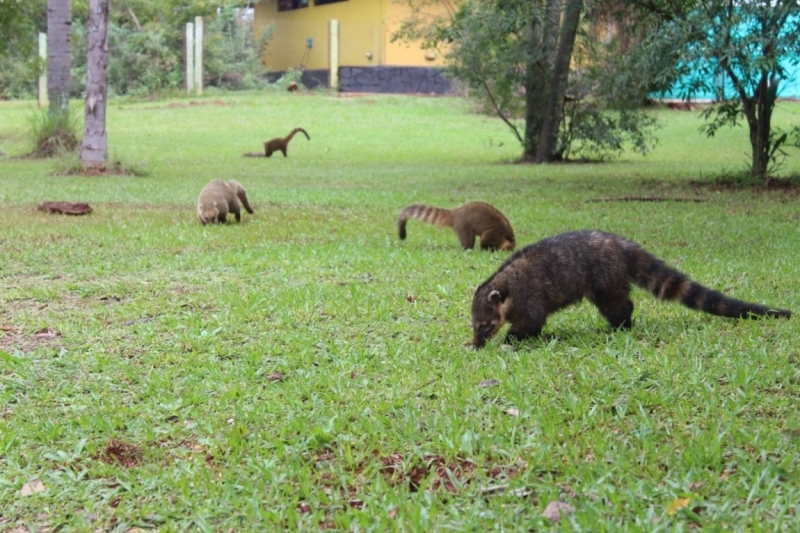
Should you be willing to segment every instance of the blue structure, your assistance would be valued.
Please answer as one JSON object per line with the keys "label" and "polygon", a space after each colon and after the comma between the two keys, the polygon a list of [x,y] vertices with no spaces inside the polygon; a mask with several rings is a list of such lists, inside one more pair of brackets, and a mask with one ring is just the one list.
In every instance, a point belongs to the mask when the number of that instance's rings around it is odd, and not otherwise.
{"label": "blue structure", "polygon": [[[731,39],[730,45],[758,53],[763,45],[757,36],[761,33],[762,26],[770,23],[761,6],[754,6],[748,3],[743,3],[734,12],[738,25],[729,37]],[[714,101],[720,99],[723,95],[728,98],[739,98],[727,75],[722,68],[711,70],[716,70],[714,83],[694,83],[695,87],[708,84],[706,88],[693,91],[688,95],[692,101]],[[784,72],[779,80],[777,98],[800,99],[800,57],[792,57],[780,62]],[[709,75],[709,65],[698,63],[683,64],[689,67],[690,73],[679,79],[668,91],[651,95],[652,97],[670,100],[681,100],[687,96],[687,87],[694,81],[705,81]],[[800,15],[796,11],[788,16],[781,28],[784,39],[789,35],[800,33]]]}
{"label": "blue structure", "polygon": [[[792,65],[785,61],[783,65],[787,77],[779,80],[778,93],[778,99],[800,99],[800,65]],[[674,100],[682,100],[685,95],[684,82],[678,80],[669,91],[652,95],[655,99]],[[720,89],[726,85],[725,94],[729,97],[736,98],[736,94],[724,73],[720,73],[716,81],[715,86]],[[717,95],[715,91],[711,90],[692,92],[691,101],[713,101],[717,99]],[[698,76],[696,72],[686,78],[694,78]]]}

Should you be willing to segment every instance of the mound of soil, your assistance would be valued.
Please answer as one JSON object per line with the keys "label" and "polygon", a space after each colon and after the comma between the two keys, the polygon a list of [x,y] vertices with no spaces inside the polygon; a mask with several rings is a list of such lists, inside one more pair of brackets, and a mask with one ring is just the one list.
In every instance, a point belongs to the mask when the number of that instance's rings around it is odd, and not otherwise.
{"label": "mound of soil", "polygon": [[59,214],[63,214],[75,216],[90,214],[92,210],[88,203],[60,202],[44,202],[39,205],[37,209],[44,212]]}

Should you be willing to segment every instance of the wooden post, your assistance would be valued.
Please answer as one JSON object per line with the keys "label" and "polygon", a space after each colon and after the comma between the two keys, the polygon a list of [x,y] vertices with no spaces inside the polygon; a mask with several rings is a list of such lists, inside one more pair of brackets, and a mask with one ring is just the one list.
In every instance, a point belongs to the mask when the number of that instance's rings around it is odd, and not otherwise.
{"label": "wooden post", "polygon": [[47,89],[47,71],[46,67],[47,53],[47,34],[43,32],[39,32],[38,37],[38,53],[40,60],[39,64],[40,66],[38,82],[38,104],[40,108],[48,106]]}
{"label": "wooden post", "polygon": [[330,88],[339,90],[339,79],[338,75],[339,63],[339,24],[337,19],[331,19],[329,23],[329,36],[330,40],[329,47],[329,52],[330,56],[329,61],[330,66],[329,83]]}
{"label": "wooden post", "polygon": [[199,16],[195,17],[194,68],[194,88],[197,94],[202,94],[203,90],[203,18]]}
{"label": "wooden post", "polygon": [[194,87],[194,24],[190,22],[186,23],[185,38],[185,85],[187,93],[192,94]]}

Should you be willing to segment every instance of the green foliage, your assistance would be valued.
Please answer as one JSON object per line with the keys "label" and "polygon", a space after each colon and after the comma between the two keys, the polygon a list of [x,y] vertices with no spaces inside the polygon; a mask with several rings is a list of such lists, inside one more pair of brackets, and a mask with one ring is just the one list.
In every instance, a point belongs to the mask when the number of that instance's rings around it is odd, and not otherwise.
{"label": "green foliage", "polygon": [[265,77],[266,69],[261,59],[272,36],[273,25],[266,27],[258,40],[255,39],[252,21],[237,18],[235,8],[227,6],[208,26],[208,33],[205,43],[206,55],[204,59],[205,68],[210,84],[231,89],[252,89],[265,86],[267,82]]}
{"label": "green foliage", "polygon": [[157,24],[150,24],[145,31],[140,32],[123,27],[111,27],[109,33],[109,49],[113,50],[107,68],[107,81],[109,89],[116,94],[125,94],[135,96],[141,96],[157,93],[166,89],[174,89],[182,86],[183,80],[182,58],[168,44],[170,31]]}
{"label": "green foliage", "polygon": [[[532,48],[528,42],[528,22],[533,19],[541,21],[545,15],[543,2],[500,1],[469,1],[461,3],[451,19],[428,20],[420,19],[416,24],[408,23],[393,37],[397,39],[424,38],[426,46],[435,47],[443,44],[450,74],[467,86],[469,95],[477,101],[480,112],[499,116],[505,120],[522,146],[531,141],[522,132],[526,106],[525,87],[528,65],[548,61],[546,47]],[[640,153],[648,152],[655,142],[654,132],[656,121],[636,109],[645,99],[647,81],[636,66],[617,59],[625,56],[614,52],[614,42],[598,46],[584,33],[579,36],[574,63],[580,66],[569,78],[567,92],[570,101],[564,106],[556,152],[563,157],[584,157],[602,159],[619,156],[623,150],[630,148]]]}
{"label": "green foliage", "polygon": [[293,83],[297,84],[298,88],[304,88],[304,87],[301,81],[302,77],[302,70],[293,68],[289,68],[283,73],[279,79],[275,81],[274,86],[280,90],[285,90]]}
{"label": "green foliage", "polygon": [[71,108],[65,113],[50,113],[44,109],[35,110],[29,119],[30,133],[33,144],[30,156],[40,158],[46,158],[75,151],[79,148],[82,136],[80,130],[81,118],[75,108]]}
{"label": "green foliage", "polygon": [[[195,0],[191,2],[142,2],[130,0],[126,2],[112,2],[109,17],[109,51],[107,78],[109,94],[139,96],[173,92],[184,87],[184,35],[186,22],[193,22],[195,16],[203,16],[205,21],[204,61],[206,85],[234,89],[257,88],[265,85],[265,68],[260,58],[273,34],[269,27],[259,40],[255,40],[251,21],[236,19],[236,9],[247,2],[227,2],[217,15],[218,2]],[[7,55],[0,55],[0,98],[28,98],[36,92],[37,63],[35,41],[31,35],[38,24],[41,30],[46,19],[45,2],[39,0],[25,6],[11,23],[19,36],[10,42]],[[88,10],[86,3],[73,1],[71,98],[82,98],[85,92],[87,51],[85,26]],[[4,4],[0,4],[0,16],[4,13]]]}
{"label": "green foliage", "polygon": [[708,121],[701,129],[712,138],[721,127],[738,125],[743,121],[748,127],[751,146],[750,155],[752,180],[766,180],[781,164],[785,153],[783,147],[789,135],[772,129],[771,118],[778,94],[780,81],[787,77],[786,66],[797,63],[800,52],[800,13],[794,0],[762,0],[732,4],[726,0],[715,0],[691,5],[685,9],[677,10],[664,9],[661,1],[645,5],[654,22],[649,39],[680,51],[680,61],[672,71],[677,74],[677,86],[688,100],[699,92],[716,94],[717,104],[705,111],[704,118]]}
{"label": "green foliage", "polygon": [[[109,101],[108,136],[114,153],[149,170],[147,178],[53,176],[53,161],[21,160],[29,102],[0,102],[0,147],[11,156],[0,159],[0,364],[0,529],[107,531],[153,528],[168,531],[689,531],[796,531],[800,493],[799,320],[726,320],[665,303],[637,290],[634,330],[611,333],[595,309],[585,302],[551,317],[543,337],[506,352],[496,341],[477,353],[463,346],[470,338],[469,311],[473,290],[509,255],[461,250],[452,231],[412,221],[406,242],[397,240],[396,215],[409,202],[450,206],[481,199],[500,207],[513,223],[520,246],[562,231],[594,227],[627,235],[693,278],[737,297],[800,310],[798,210],[794,195],[778,191],[730,191],[692,186],[689,180],[720,169],[747,148],[747,141],[729,129],[710,140],[697,131],[699,113],[650,109],[663,124],[659,146],[646,158],[627,152],[619,162],[559,165],[509,164],[520,154],[500,120],[474,114],[462,99],[256,92],[156,101]],[[224,227],[202,227],[195,216],[196,196],[209,179],[237,179],[246,186],[256,214]],[[273,132],[280,135],[301,123],[313,140],[294,141],[289,158],[242,158]],[[54,199],[89,202],[95,212],[84,218],[37,213],[38,202]],[[557,527],[541,513],[555,499],[576,508]],[[775,124],[788,129],[800,112],[800,104],[779,102]],[[703,200],[695,202],[595,201],[627,197]],[[38,478],[46,490],[22,497],[23,485]]]}

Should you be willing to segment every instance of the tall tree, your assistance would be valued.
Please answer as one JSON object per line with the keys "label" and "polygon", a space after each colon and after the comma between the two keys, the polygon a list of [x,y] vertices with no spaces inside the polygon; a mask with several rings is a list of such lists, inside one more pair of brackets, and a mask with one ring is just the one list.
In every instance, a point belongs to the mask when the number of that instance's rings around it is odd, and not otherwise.
{"label": "tall tree", "polygon": [[[422,39],[425,47],[442,47],[451,72],[508,125],[522,146],[524,159],[537,162],[551,162],[565,158],[577,149],[587,156],[604,157],[613,152],[621,152],[626,145],[644,154],[654,142],[650,132],[655,120],[636,110],[632,102],[640,103],[643,98],[635,92],[644,84],[632,86],[637,90],[625,90],[623,99],[606,79],[604,86],[613,89],[601,95],[597,90],[602,84],[590,78],[589,73],[609,77],[604,70],[588,67],[603,62],[595,59],[574,70],[574,55],[586,6],[583,0],[465,0],[448,16],[423,18],[421,14],[434,0],[406,0],[414,12],[392,39]],[[590,36],[585,36],[582,49],[591,49],[585,42]],[[580,100],[591,95],[591,104]],[[525,124],[518,128],[519,117]]]}
{"label": "tall tree", "polygon": [[81,159],[83,167],[105,167],[107,154],[106,115],[107,88],[106,81],[106,72],[108,49],[108,26],[109,0],[89,0],[89,17],[87,23],[87,42],[88,46],[87,77],[85,104],[85,123],[84,134],[81,149]]}
{"label": "tall tree", "polygon": [[787,140],[787,134],[772,128],[771,120],[781,80],[788,78],[787,66],[800,62],[800,5],[797,0],[753,0],[743,1],[721,0],[686,1],[670,0],[631,0],[632,4],[653,16],[651,39],[668,41],[678,50],[681,61],[677,66],[680,75],[676,84],[688,98],[699,92],[717,93],[718,102],[703,113],[709,121],[702,129],[712,137],[721,126],[738,124],[742,118],[747,123],[751,148],[750,176],[755,181],[765,180],[782,153],[781,147]]}
{"label": "tall tree", "polygon": [[60,115],[68,114],[71,71],[71,39],[72,7],[71,0],[47,0],[47,34],[48,46],[47,61],[48,94],[50,115]]}

